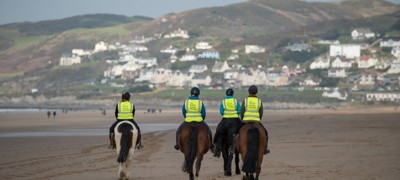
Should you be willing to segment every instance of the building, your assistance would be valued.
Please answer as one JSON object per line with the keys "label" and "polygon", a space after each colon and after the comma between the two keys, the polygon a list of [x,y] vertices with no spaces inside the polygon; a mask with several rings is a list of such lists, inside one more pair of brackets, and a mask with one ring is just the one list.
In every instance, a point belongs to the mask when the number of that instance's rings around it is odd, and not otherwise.
{"label": "building", "polygon": [[202,73],[208,70],[207,65],[191,65],[190,69],[189,67],[189,72],[192,73]]}
{"label": "building", "polygon": [[377,59],[370,56],[363,56],[359,58],[357,62],[358,68],[362,69],[369,68],[376,65],[377,63]]}
{"label": "building", "polygon": [[81,59],[80,56],[79,56],[72,54],[64,54],[60,57],[59,64],[61,66],[69,66],[73,64],[79,64],[81,63]]}
{"label": "building", "polygon": [[220,55],[219,52],[215,51],[205,51],[203,52],[199,54],[198,53],[198,58],[207,59],[220,59]]}
{"label": "building", "polygon": [[287,46],[286,49],[290,51],[297,52],[301,52],[305,51],[309,52],[311,50],[311,46],[307,44],[299,43],[294,43],[294,44]]}
{"label": "building", "polygon": [[361,40],[366,39],[375,38],[375,33],[373,33],[370,29],[366,28],[356,28],[358,29],[354,29],[351,33],[352,39],[355,40]]}
{"label": "building", "polygon": [[229,69],[230,69],[228,64],[227,61],[216,61],[212,69],[212,72],[215,73],[222,73]]}
{"label": "building", "polygon": [[310,64],[310,69],[328,69],[330,66],[330,59],[328,55],[328,57],[326,56],[321,56],[323,57],[319,57],[314,61]]}
{"label": "building", "polygon": [[333,57],[339,56],[343,56],[348,59],[352,59],[360,57],[361,51],[361,47],[360,45],[352,44],[341,44],[339,45],[330,45],[330,56]]}
{"label": "building", "polygon": [[256,45],[245,45],[245,52],[246,54],[255,53],[265,53],[266,51],[266,49]]}
{"label": "building", "polygon": [[400,45],[400,38],[383,38],[380,43],[380,47],[399,47]]}
{"label": "building", "polygon": [[353,65],[352,64],[348,59],[346,59],[342,56],[337,56],[332,62],[331,67],[334,68],[349,68]]}
{"label": "building", "polygon": [[196,43],[195,49],[196,48],[197,49],[204,50],[208,49],[212,49],[212,47],[208,42],[204,42],[203,41]]}

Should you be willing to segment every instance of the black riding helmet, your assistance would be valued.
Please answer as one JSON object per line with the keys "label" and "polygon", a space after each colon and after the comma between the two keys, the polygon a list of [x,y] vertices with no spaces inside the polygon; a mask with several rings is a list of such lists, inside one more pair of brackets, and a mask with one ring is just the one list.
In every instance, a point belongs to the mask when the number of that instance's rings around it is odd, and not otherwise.
{"label": "black riding helmet", "polygon": [[200,94],[200,89],[196,87],[193,87],[190,92],[192,96],[199,96]]}
{"label": "black riding helmet", "polygon": [[122,95],[122,99],[125,100],[129,100],[131,96],[129,92],[123,92]]}
{"label": "black riding helmet", "polygon": [[257,86],[253,85],[251,85],[248,90],[249,94],[257,94],[258,93],[258,89]]}
{"label": "black riding helmet", "polygon": [[226,91],[226,95],[229,96],[233,96],[234,94],[234,92],[232,88],[228,88]]}

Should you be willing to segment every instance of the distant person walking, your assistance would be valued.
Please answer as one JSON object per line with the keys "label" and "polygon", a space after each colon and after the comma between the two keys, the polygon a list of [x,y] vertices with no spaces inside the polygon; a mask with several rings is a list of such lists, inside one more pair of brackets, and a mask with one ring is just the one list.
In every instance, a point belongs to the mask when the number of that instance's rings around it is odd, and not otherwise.
{"label": "distant person walking", "polygon": [[48,118],[50,118],[51,114],[51,112],[49,110],[47,113]]}
{"label": "distant person walking", "polygon": [[53,111],[53,118],[57,117],[56,116],[56,111]]}

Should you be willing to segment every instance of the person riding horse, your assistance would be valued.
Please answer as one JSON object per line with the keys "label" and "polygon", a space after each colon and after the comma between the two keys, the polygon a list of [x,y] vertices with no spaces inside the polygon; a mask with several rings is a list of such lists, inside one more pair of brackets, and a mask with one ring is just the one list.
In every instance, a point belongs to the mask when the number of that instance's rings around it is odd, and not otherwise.
{"label": "person riding horse", "polygon": [[243,123],[241,124],[240,128],[238,128],[235,134],[239,134],[238,133],[241,127],[247,123],[259,123],[264,130],[265,130],[267,143],[266,142],[266,146],[264,154],[270,153],[270,151],[268,148],[268,133],[266,129],[261,122],[261,121],[263,114],[263,105],[261,99],[258,98],[256,94],[258,93],[258,89],[256,85],[251,85],[248,90],[249,94],[248,97],[243,100],[241,110],[240,116],[242,120]]}
{"label": "person riding horse", "polygon": [[[204,122],[206,115],[206,111],[205,107],[203,103],[199,98],[200,93],[200,89],[196,87],[193,87],[190,92],[191,96],[189,96],[187,100],[184,103],[182,107],[182,113],[185,120],[179,127],[176,132],[176,145],[173,147],[177,150],[181,149],[180,148],[178,144],[178,139],[183,127],[186,123],[193,122],[201,122],[207,129],[208,137],[210,141],[211,142],[212,142],[212,133],[208,125]],[[211,145],[210,150],[214,151],[214,145],[211,143]]]}
{"label": "person riding horse", "polygon": [[[219,157],[222,146],[224,135],[229,135],[226,132],[228,128],[228,124],[236,125],[238,127],[231,127],[235,129],[234,132],[235,132],[239,131],[237,129],[241,123],[241,121],[239,118],[240,111],[241,107],[239,101],[235,98],[233,97],[234,93],[234,91],[231,87],[226,90],[226,95],[225,99],[221,101],[220,106],[220,113],[223,118],[222,119],[218,125],[216,131],[214,139],[215,151],[216,152],[213,152],[215,157]],[[229,148],[231,152],[229,153],[233,153],[233,146],[229,147]],[[233,134],[232,138],[236,137],[237,134]]]}
{"label": "person riding horse", "polygon": [[121,121],[128,121],[133,123],[138,131],[138,135],[136,147],[138,149],[140,149],[144,147],[141,143],[141,134],[140,129],[136,122],[134,120],[135,111],[135,107],[134,103],[130,101],[131,96],[129,92],[123,92],[122,95],[121,101],[116,105],[115,112],[115,116],[117,120],[112,124],[109,130],[109,138],[110,140],[109,149],[115,149],[116,147],[115,141],[114,138],[114,129],[117,124]]}

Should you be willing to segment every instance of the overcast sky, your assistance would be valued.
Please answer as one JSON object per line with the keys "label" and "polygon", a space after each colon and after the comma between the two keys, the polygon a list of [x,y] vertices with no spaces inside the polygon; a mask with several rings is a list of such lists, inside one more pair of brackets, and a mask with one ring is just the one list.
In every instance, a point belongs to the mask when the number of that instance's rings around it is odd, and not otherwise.
{"label": "overcast sky", "polygon": [[[244,2],[247,0],[0,0],[0,25],[9,23],[30,21],[35,22],[35,21],[59,19],[78,15],[102,13],[106,13],[130,16],[138,15],[156,18],[165,14],[173,12],[177,13],[192,9],[206,7],[222,6],[237,3]],[[309,1],[338,1],[336,0],[306,0]],[[400,0],[389,0],[398,4],[399,4]]]}

